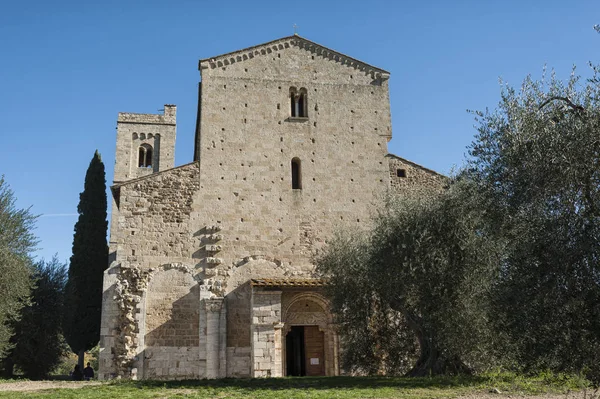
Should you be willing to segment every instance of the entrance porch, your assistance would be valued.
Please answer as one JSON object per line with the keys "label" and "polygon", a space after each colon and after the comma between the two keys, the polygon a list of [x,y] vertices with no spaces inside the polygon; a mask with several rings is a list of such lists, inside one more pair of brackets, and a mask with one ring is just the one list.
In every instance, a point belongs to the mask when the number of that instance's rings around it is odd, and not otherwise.
{"label": "entrance porch", "polygon": [[319,279],[252,279],[251,283],[252,291],[251,304],[252,326],[251,355],[252,377],[275,377],[292,375],[303,376],[331,376],[339,374],[338,355],[338,337],[334,330],[327,300],[322,294],[324,281]]}

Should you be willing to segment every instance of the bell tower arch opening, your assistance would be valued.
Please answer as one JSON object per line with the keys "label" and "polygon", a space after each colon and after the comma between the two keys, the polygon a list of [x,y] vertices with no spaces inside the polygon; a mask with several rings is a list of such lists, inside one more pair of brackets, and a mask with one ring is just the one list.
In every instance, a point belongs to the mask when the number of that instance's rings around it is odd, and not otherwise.
{"label": "bell tower arch opening", "polygon": [[115,165],[113,182],[117,184],[125,181],[142,177],[174,167],[174,157],[176,133],[176,106],[166,104],[162,114],[119,113],[117,121],[117,136]]}

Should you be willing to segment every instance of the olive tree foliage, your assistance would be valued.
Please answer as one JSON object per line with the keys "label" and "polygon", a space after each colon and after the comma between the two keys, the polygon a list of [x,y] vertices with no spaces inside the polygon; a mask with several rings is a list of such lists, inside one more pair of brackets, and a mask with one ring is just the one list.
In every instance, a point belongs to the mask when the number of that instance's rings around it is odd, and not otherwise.
{"label": "olive tree foliage", "polygon": [[365,374],[403,374],[410,370],[416,359],[417,341],[403,321],[401,313],[392,310],[378,290],[376,283],[371,277],[370,259],[371,255],[368,235],[355,232],[338,232],[326,250],[317,261],[318,270],[331,278],[328,292],[341,340],[342,354],[341,361],[344,369],[354,373]]}
{"label": "olive tree foliage", "polygon": [[11,346],[9,341],[12,335],[11,321],[17,319],[22,306],[26,303],[31,288],[30,284],[31,262],[30,254],[35,248],[37,241],[33,233],[36,216],[32,215],[29,209],[19,209],[16,205],[16,198],[2,175],[0,181],[0,359]]}
{"label": "olive tree foliage", "polygon": [[545,368],[555,370],[576,371],[587,368],[600,376],[600,225],[600,91],[598,70],[594,67],[592,80],[583,81],[573,73],[566,83],[553,76],[537,81],[527,78],[519,90],[509,87],[504,87],[498,108],[494,111],[476,112],[478,134],[470,150],[469,176],[479,187],[491,226],[496,226],[490,233],[506,241],[505,260],[494,286],[494,309],[498,330],[509,335],[515,364],[531,370]]}
{"label": "olive tree foliage", "polygon": [[63,337],[60,320],[64,311],[64,292],[67,276],[67,267],[54,256],[51,261],[47,262],[43,260],[35,263],[32,278],[34,287],[31,292],[30,303],[22,308],[20,314],[20,319],[14,323],[14,335],[11,340],[15,344],[8,356],[4,361],[6,374],[12,374],[12,366],[16,365],[23,373],[25,377],[32,379],[38,379],[46,377],[60,364],[62,358],[68,351],[68,347]]}
{"label": "olive tree foliage", "polygon": [[456,179],[447,190],[434,195],[412,194],[390,196],[374,220],[372,229],[368,233],[348,235],[338,233],[324,253],[317,259],[318,270],[330,279],[329,290],[333,310],[342,335],[345,365],[356,371],[370,372],[379,371],[403,373],[414,376],[467,373],[491,363],[493,342],[489,309],[492,279],[500,264],[501,242],[489,240],[484,232],[485,220],[478,207],[478,193],[467,180]]}

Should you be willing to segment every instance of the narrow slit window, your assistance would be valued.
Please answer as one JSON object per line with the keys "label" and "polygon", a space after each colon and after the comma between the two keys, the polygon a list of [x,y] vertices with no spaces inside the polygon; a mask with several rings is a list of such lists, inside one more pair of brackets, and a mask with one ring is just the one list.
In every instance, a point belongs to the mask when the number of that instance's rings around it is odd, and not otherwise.
{"label": "narrow slit window", "polygon": [[293,158],[291,162],[292,188],[293,189],[302,189],[301,163],[300,159],[296,158]]}
{"label": "narrow slit window", "polygon": [[290,98],[290,113],[291,117],[296,117],[297,115],[297,103],[296,99],[297,95],[297,92],[295,87],[291,87],[289,92]]}
{"label": "narrow slit window", "polygon": [[145,164],[146,167],[152,167],[152,160],[153,152],[152,147],[148,146],[146,149],[146,153]]}
{"label": "narrow slit window", "polygon": [[144,167],[145,165],[145,148],[143,147],[139,147],[138,154],[139,152],[138,161],[138,166],[140,167]]}
{"label": "narrow slit window", "polygon": [[297,103],[298,107],[298,111],[297,115],[300,117],[305,117],[305,112],[304,101],[305,95],[301,93],[302,94],[299,94]]}

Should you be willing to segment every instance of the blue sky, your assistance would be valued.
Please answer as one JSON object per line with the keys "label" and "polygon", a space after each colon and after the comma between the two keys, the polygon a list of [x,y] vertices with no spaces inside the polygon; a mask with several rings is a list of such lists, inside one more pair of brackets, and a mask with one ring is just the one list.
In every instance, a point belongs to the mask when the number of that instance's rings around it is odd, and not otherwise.
{"label": "blue sky", "polygon": [[499,101],[499,77],[517,87],[527,74],[539,79],[544,65],[556,69],[558,77],[567,78],[574,64],[582,75],[588,75],[588,61],[599,62],[600,36],[593,31],[593,25],[600,22],[600,1],[419,1],[245,1],[155,0],[51,1],[0,1],[0,170],[18,198],[18,205],[39,214],[36,233],[41,239],[37,256],[49,258],[56,252],[63,261],[70,257],[77,204],[87,167],[96,149],[100,150],[107,169],[107,184],[112,182],[117,112],[155,113],[166,103],[178,104],[176,165],[191,162],[197,95],[197,60],[291,35],[295,23],[301,36],[391,72],[390,87],[393,135],[389,151],[446,174],[461,163],[475,132],[473,119],[465,109],[494,108]]}

